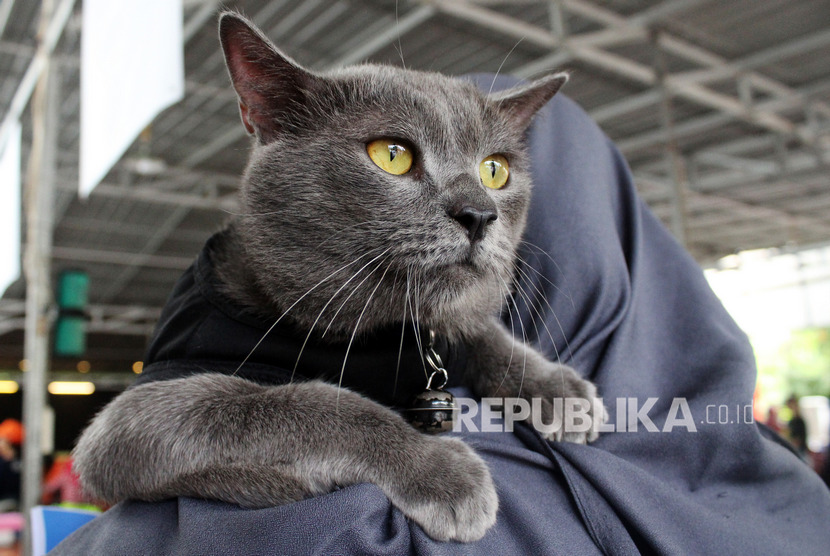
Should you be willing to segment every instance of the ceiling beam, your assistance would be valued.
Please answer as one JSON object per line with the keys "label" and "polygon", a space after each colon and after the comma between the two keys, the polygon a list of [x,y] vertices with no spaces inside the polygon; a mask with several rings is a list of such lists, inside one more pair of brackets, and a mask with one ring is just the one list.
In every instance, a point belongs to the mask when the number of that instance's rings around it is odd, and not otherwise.
{"label": "ceiling beam", "polygon": [[[776,220],[789,235],[794,228],[803,227],[814,231],[818,234],[826,237],[830,235],[830,222],[810,216],[761,204],[739,200],[720,195],[703,192],[689,188],[686,193],[690,209],[693,209],[695,203],[713,203],[726,211],[743,215],[750,220]],[[635,178],[637,182],[646,181],[650,187],[659,186],[665,189],[665,197],[668,201],[671,194],[671,186],[664,181],[647,178]],[[792,237],[782,237],[781,243],[792,240]],[[703,225],[699,222],[693,227],[698,229]],[[651,202],[656,201],[652,197]]]}
{"label": "ceiling beam", "polygon": [[817,49],[830,44],[830,29],[826,29],[801,38],[772,47],[732,61],[724,60],[709,65],[713,67],[676,74],[674,78],[684,81],[692,81],[700,83],[730,78],[742,73]]}
{"label": "ceiling beam", "polygon": [[387,46],[392,44],[402,36],[429,20],[437,12],[432,5],[422,5],[412,10],[402,17],[396,19],[395,24],[390,26],[387,30],[370,38],[361,43],[361,46],[339,58],[326,63],[327,69],[337,68],[357,63],[367,59]]}
{"label": "ceiling beam", "polygon": [[187,206],[177,206],[168,216],[161,225],[156,228],[147,238],[143,247],[135,256],[134,262],[125,268],[111,281],[105,286],[105,290],[98,296],[98,301],[102,303],[110,303],[140,271],[146,265],[144,261],[149,260],[158,250],[189,213],[191,208]]}
{"label": "ceiling beam", "polygon": [[[678,140],[692,135],[715,129],[734,120],[733,116],[719,112],[714,112],[706,115],[680,121],[674,126],[673,136]],[[616,138],[616,145],[624,155],[629,156],[652,147],[664,145],[668,138],[666,131],[663,127],[657,127],[651,130],[636,135],[623,138]]]}
{"label": "ceiling beam", "polygon": [[[86,323],[86,332],[91,333],[102,333],[124,335],[147,335],[151,333],[162,311],[160,307],[129,305],[90,304],[85,308],[88,319]],[[18,300],[0,299],[0,336],[13,331],[23,329],[25,318],[25,302]]]}
{"label": "ceiling beam", "polygon": [[215,17],[217,9],[219,5],[219,0],[204,0],[199,3],[200,5],[195,14],[188,19],[184,24],[183,29],[183,40],[186,45],[190,40],[204,25],[207,21],[211,20]]}
{"label": "ceiling beam", "polygon": [[52,258],[77,262],[97,263],[129,266],[136,265],[150,268],[184,270],[193,263],[193,257],[186,257],[159,255],[154,255],[142,253],[115,251],[108,251],[61,246],[54,246],[52,252]]}
{"label": "ceiling beam", "polygon": [[712,0],[665,0],[660,3],[636,14],[627,19],[627,23],[637,26],[647,26],[652,23],[665,18],[695,8]]}
{"label": "ceiling beam", "polygon": [[4,150],[8,134],[15,122],[19,120],[27,104],[42,73],[47,66],[47,61],[54,50],[73,11],[75,0],[62,0],[60,4],[56,7],[43,35],[34,56],[20,82],[0,127],[0,153]]}
{"label": "ceiling beam", "polygon": [[[759,185],[765,182],[786,181],[814,177],[828,181],[824,158],[812,150],[794,150],[777,148],[774,136],[766,135],[757,137],[743,138],[686,154],[693,166],[698,168],[700,163],[723,167],[723,172],[701,176],[697,171],[696,187],[703,191],[712,191],[728,187]],[[665,167],[662,159],[656,159],[650,162],[641,163],[636,166],[635,173],[646,177],[661,173]]]}
{"label": "ceiling beam", "polygon": [[0,37],[2,37],[9,19],[12,10],[15,4],[15,0],[7,0],[4,2],[0,3]]}
{"label": "ceiling beam", "polygon": [[589,111],[589,114],[596,123],[601,124],[609,120],[640,110],[650,107],[661,101],[662,95],[659,90],[649,89],[641,93],[629,96],[617,101],[600,106]]}
{"label": "ceiling beam", "polygon": [[[90,197],[103,197],[141,201],[149,203],[176,206],[186,206],[191,208],[212,209],[228,212],[232,212],[238,209],[237,195],[235,193],[228,195],[215,197],[209,194],[169,192],[151,186],[127,187],[106,183],[102,183],[97,186]],[[72,185],[59,185],[59,191],[75,192],[77,188]]]}
{"label": "ceiling beam", "polygon": [[[681,121],[677,125],[675,131],[677,137],[690,135],[718,127],[736,119],[733,115],[720,112],[716,112]],[[617,145],[624,154],[630,155],[639,151],[665,142],[665,131],[661,128],[656,128],[636,135],[617,139]],[[755,104],[754,108],[763,112],[772,113],[779,110],[803,108],[804,100],[815,94],[816,87],[809,86],[794,90],[792,95],[788,98],[777,98]],[[591,111],[591,115],[598,114],[603,121],[624,115],[629,111],[646,107],[651,97],[648,92],[603,106]],[[825,148],[813,130],[812,140],[809,146],[821,149]]]}
{"label": "ceiling beam", "polygon": [[[442,13],[480,25],[505,35],[526,41],[547,49],[560,48],[577,60],[649,87],[656,86],[658,78],[653,68],[597,47],[574,41],[574,36],[562,38],[545,29],[493,10],[472,4],[464,0],[444,0],[433,3]],[[674,95],[703,106],[713,108],[730,116],[776,133],[797,137],[806,144],[814,146],[816,138],[812,131],[805,126],[798,125],[775,113],[746,105],[738,98],[711,89],[697,83],[679,80],[670,75],[663,80],[666,90]],[[643,29],[648,19],[627,18],[612,11],[581,0],[563,0],[562,4],[565,9],[612,28],[627,29]],[[659,44],[677,54],[693,61],[710,65],[727,65],[726,60],[684,40],[660,32]]]}

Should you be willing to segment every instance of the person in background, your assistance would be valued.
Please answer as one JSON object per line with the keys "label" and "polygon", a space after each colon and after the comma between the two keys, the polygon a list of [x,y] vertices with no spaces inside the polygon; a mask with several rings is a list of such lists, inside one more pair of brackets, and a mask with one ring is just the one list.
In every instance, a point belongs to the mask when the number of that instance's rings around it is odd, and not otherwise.
{"label": "person in background", "polygon": [[786,401],[787,407],[792,411],[792,416],[788,424],[788,439],[798,453],[803,459],[807,457],[807,435],[806,424],[800,413],[798,399],[794,394]]}
{"label": "person in background", "polygon": [[73,469],[73,461],[71,455],[67,453],[60,453],[55,456],[54,462],[44,480],[43,492],[41,500],[43,504],[56,504],[66,507],[71,507],[85,509],[100,509],[93,499],[84,492],[80,484],[78,476]]}
{"label": "person in background", "polygon": [[767,418],[765,423],[769,428],[777,433],[781,434],[783,430],[781,423],[778,416],[778,412],[777,407],[771,406],[768,411]]}
{"label": "person in background", "polygon": [[19,504],[20,492],[20,478],[21,466],[19,458],[19,449],[24,439],[24,427],[18,420],[10,418],[0,423],[0,512],[5,512],[16,510]]}

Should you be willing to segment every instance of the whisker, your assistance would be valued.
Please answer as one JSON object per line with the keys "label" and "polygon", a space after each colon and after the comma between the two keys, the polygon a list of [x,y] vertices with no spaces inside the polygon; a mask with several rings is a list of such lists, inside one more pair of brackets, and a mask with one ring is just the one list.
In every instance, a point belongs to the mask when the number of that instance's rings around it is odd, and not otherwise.
{"label": "whisker", "polygon": [[407,276],[406,289],[404,299],[404,311],[401,323],[401,334],[394,381],[393,386],[393,398],[396,393],[402,355],[406,327],[407,313],[407,308],[409,300],[410,277],[407,271]]}
{"label": "whisker", "polygon": [[[517,291],[531,311],[535,312],[546,331],[553,347],[556,357],[557,362],[562,363],[562,360],[559,351],[546,323],[535,303],[532,303],[529,299],[529,297],[521,284],[517,284]],[[538,326],[536,323],[537,318],[532,318],[531,320],[536,330],[537,337],[540,337]],[[565,384],[564,375],[560,375],[563,392],[565,391]],[[570,347],[566,339],[566,344],[571,358]],[[533,299],[539,299],[535,295]]]}
{"label": "whisker", "polygon": [[[375,257],[360,268],[343,284],[335,292],[321,309],[309,330],[304,340],[292,371],[290,381],[293,381],[296,371],[305,348],[318,322],[330,304],[345,287],[353,280],[368,266],[373,262],[387,253],[392,248],[390,247]],[[329,330],[327,326],[326,332]],[[332,326],[330,321],[329,326]],[[323,336],[326,336],[324,331]]]}
{"label": "whisker", "polygon": [[[528,268],[532,270],[542,279],[569,300],[575,309],[575,304],[571,295],[526,261],[519,255],[516,257],[523,262]],[[544,249],[526,240],[522,240],[521,243],[536,250],[533,254],[538,255],[544,255],[556,268],[559,273],[564,276],[564,273],[560,266],[552,256]]]}
{"label": "whisker", "polygon": [[[531,316],[538,338],[541,344],[541,337],[538,330],[537,319],[541,321],[543,326],[546,330],[551,343],[556,351],[556,343],[552,335],[538,306],[539,301],[547,302],[544,293],[535,286],[526,272],[517,265],[515,269],[520,278],[522,278],[533,288],[534,292],[532,299],[519,280],[515,283],[516,289],[519,293],[530,311],[532,312]],[[557,350],[557,357],[559,355]]]}
{"label": "whisker", "polygon": [[[549,310],[551,315],[554,319],[560,332],[565,342],[568,353],[568,358],[566,361],[573,359],[573,354],[568,339],[561,322],[546,296],[533,282],[528,274],[524,272],[517,266],[516,269],[524,276],[526,281],[538,292],[541,299],[545,304]],[[557,359],[561,361],[559,352],[553,339],[551,338],[553,346],[557,356]],[[532,268],[525,261],[521,260],[522,263],[528,268]],[[537,308],[537,312],[544,323],[545,319],[541,317],[541,312]]]}
{"label": "whisker", "polygon": [[[523,298],[530,311],[535,311],[551,339],[551,343],[555,353],[557,362],[562,363],[561,356],[554,340],[541,313],[535,303],[532,303],[520,283],[516,283],[516,289]],[[543,293],[536,289],[541,296],[542,300],[547,303],[552,315],[556,320],[559,327],[565,340],[570,359],[574,358],[573,357],[567,338],[558,319]],[[535,288],[537,288],[532,282],[528,280],[528,276],[517,265],[516,270],[525,277],[526,280]],[[562,392],[566,391],[564,374],[560,373]],[[537,337],[539,337],[538,327],[536,324],[536,319],[531,318],[536,330]],[[538,297],[533,298],[538,300]]]}
{"label": "whisker", "polygon": [[362,255],[353,261],[342,266],[331,273],[308,290],[286,309],[265,332],[235,370],[232,374],[236,375],[265,339],[273,330],[282,319],[299,303],[308,295],[317,288],[337,274],[371,253],[371,252]]}
{"label": "whisker", "polygon": [[[526,371],[527,355],[527,350],[525,346],[522,353],[523,357],[521,378],[520,379],[519,388],[516,395],[518,398],[521,394],[524,379]],[[527,338],[526,331],[525,332],[524,324],[520,318],[518,320],[522,334],[522,338]],[[508,300],[512,300],[518,316],[519,310],[515,300],[512,296],[508,296]],[[505,281],[500,278],[502,283],[508,292],[510,291],[509,287]]]}
{"label": "whisker", "polygon": [[[323,333],[321,337],[325,337],[337,317],[348,301],[371,276],[379,268],[383,265],[386,259],[382,259],[367,275],[357,284],[343,301],[335,313],[330,320],[330,321]],[[377,257],[378,258],[388,252],[391,248],[390,246],[386,251]],[[363,270],[363,268],[358,271],[353,278],[357,276],[357,274]]]}
{"label": "whisker", "polygon": [[406,70],[406,64],[404,58],[401,41],[401,35],[399,29],[399,19],[398,6],[399,2],[396,0],[395,5],[395,23],[397,35],[397,50],[399,54],[401,61],[402,67]]}
{"label": "whisker", "polygon": [[503,66],[506,62],[509,57],[512,53],[524,39],[526,37],[522,37],[517,41],[511,49],[506,55],[502,61],[495,74],[491,83],[490,87],[488,91],[488,95],[491,94],[496,81],[501,71]]}
{"label": "whisker", "polygon": [[[533,299],[529,296],[527,292],[520,283],[515,283],[515,289],[516,293],[528,308],[530,312],[530,321],[534,328],[537,341],[541,337],[539,328],[537,322],[537,317],[542,318],[536,307],[534,302],[538,300],[538,296],[534,295]],[[525,338],[525,343],[530,343],[528,338]],[[544,320],[541,324],[545,325]],[[553,340],[552,336],[548,336]]]}
{"label": "whisker", "polygon": [[[429,374],[427,370],[427,365],[424,356],[424,351],[420,331],[420,321],[418,309],[420,305],[419,285],[420,285],[417,275],[415,277],[415,286],[413,290],[413,294],[415,298],[414,307],[410,303],[410,315],[421,360],[426,379],[428,379]],[[410,271],[412,268],[410,265]]]}
{"label": "whisker", "polygon": [[[504,292],[503,296],[505,300],[506,308],[510,321],[511,336],[515,338],[515,324],[512,312],[509,306],[510,291],[504,280],[500,280],[498,286],[500,290]],[[511,343],[511,351],[506,370],[499,385],[496,390],[492,395],[496,395],[500,391],[510,372],[510,368],[512,365],[515,347],[515,341]]]}
{"label": "whisker", "polygon": [[[505,280],[500,280],[499,287],[500,291],[504,287],[504,291],[503,296],[505,300],[505,304],[507,305],[511,294],[509,289],[504,281]],[[508,306],[506,307],[510,323],[511,336],[515,337],[515,323],[512,312]],[[512,344],[510,357],[508,363],[508,369],[512,361],[514,353],[515,345],[516,344]]]}
{"label": "whisker", "polygon": [[337,404],[339,407],[339,401],[340,391],[350,350],[359,328],[360,323],[377,290],[382,284],[385,277],[390,267],[388,265],[387,268],[381,276],[377,284],[369,295],[359,316],[355,324],[354,329],[346,349],[338,383]]}

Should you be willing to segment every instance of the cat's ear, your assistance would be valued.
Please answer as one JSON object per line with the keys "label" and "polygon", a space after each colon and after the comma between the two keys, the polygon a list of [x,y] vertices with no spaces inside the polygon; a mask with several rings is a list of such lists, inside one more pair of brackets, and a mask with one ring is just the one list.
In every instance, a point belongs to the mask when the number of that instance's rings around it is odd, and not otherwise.
{"label": "cat's ear", "polygon": [[539,79],[523,85],[489,95],[489,99],[495,102],[499,111],[507,114],[509,119],[520,129],[526,128],[538,110],[547,103],[568,80],[570,76],[566,73],[560,72]]}
{"label": "cat's ear", "polygon": [[219,34],[226,62],[233,85],[238,95],[241,118],[246,130],[262,143],[270,142],[280,132],[282,117],[297,103],[302,103],[308,91],[312,89],[317,78],[283,54],[248,20],[235,12],[227,12],[221,15],[219,22]]}

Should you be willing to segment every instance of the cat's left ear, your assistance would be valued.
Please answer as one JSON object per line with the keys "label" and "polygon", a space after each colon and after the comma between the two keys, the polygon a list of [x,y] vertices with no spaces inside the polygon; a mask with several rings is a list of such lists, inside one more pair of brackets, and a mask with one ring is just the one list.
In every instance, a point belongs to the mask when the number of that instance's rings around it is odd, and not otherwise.
{"label": "cat's left ear", "polygon": [[235,12],[224,12],[219,19],[219,34],[231,80],[239,98],[240,115],[247,131],[262,143],[268,143],[279,134],[287,114],[306,102],[308,93],[314,90],[318,78],[282,53],[248,20]]}
{"label": "cat's left ear", "polygon": [[525,129],[539,109],[547,103],[569,79],[569,74],[560,72],[539,79],[529,83],[489,95],[489,99],[496,104],[499,111],[508,115],[509,119],[520,129]]}

